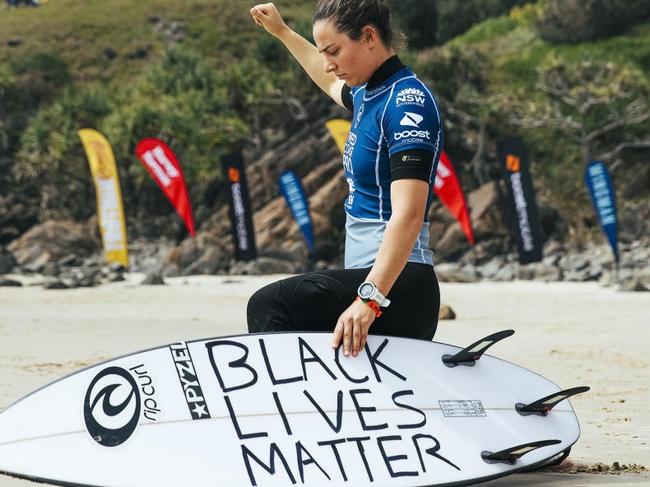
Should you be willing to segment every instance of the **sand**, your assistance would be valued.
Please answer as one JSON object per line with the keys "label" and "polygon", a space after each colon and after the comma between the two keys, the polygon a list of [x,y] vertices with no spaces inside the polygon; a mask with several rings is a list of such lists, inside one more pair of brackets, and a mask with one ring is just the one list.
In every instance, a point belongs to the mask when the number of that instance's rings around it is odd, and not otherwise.
{"label": "sand", "polygon": [[[650,294],[620,292],[589,283],[484,282],[476,284],[441,284],[442,299],[456,311],[457,320],[441,322],[435,340],[458,345],[466,345],[495,331],[510,328],[517,330],[515,335],[490,349],[490,353],[536,371],[564,387],[587,385],[593,390],[571,400],[581,422],[582,434],[570,457],[574,470],[601,462],[611,467],[612,463],[650,467],[650,332]],[[203,276],[169,279],[167,286],[139,286],[142,276],[131,274],[125,282],[88,289],[48,291],[36,286],[0,289],[0,410],[31,391],[78,369],[120,355],[176,341],[211,337],[245,332],[245,308],[248,295],[279,276],[249,277]],[[639,467],[606,474],[548,472],[513,476],[486,484],[512,486],[650,485],[650,474]],[[28,487],[32,482],[0,476],[0,487]]]}

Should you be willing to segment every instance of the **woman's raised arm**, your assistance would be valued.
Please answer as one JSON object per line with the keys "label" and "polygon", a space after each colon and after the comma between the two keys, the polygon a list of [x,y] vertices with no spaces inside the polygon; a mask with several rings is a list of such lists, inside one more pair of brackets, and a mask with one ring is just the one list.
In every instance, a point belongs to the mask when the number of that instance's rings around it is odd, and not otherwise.
{"label": "woman's raised arm", "polygon": [[324,71],[324,59],[317,47],[289,28],[273,3],[257,4],[251,8],[250,13],[255,22],[282,42],[316,84],[322,90],[338,104],[344,106],[341,97],[344,81],[338,79],[334,73]]}

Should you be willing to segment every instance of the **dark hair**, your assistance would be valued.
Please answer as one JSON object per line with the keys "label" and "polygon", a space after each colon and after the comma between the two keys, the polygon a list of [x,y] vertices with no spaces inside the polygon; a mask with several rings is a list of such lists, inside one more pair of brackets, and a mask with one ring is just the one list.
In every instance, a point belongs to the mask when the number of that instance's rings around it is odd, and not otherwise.
{"label": "dark hair", "polygon": [[390,22],[390,10],[383,0],[319,0],[313,14],[313,23],[322,20],[332,20],[339,31],[346,34],[353,40],[359,40],[362,36],[362,28],[370,24],[376,28],[382,41],[386,46],[392,47],[395,35]]}

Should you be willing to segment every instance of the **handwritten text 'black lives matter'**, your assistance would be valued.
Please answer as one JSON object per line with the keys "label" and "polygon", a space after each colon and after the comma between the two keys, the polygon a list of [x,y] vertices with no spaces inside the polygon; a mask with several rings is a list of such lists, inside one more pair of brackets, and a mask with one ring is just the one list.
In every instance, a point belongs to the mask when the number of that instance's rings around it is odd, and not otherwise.
{"label": "handwritten text 'black lives matter'", "polygon": [[[246,344],[233,340],[218,340],[206,343],[210,361],[223,393],[223,398],[235,431],[241,443],[241,452],[251,484],[256,487],[262,476],[286,475],[293,485],[297,483],[296,470],[300,481],[304,485],[307,471],[311,470],[322,479],[347,481],[351,467],[357,473],[362,465],[369,482],[388,473],[392,478],[421,476],[436,462],[443,468],[461,469],[442,455],[440,441],[427,431],[427,417],[424,411],[412,405],[415,401],[414,391],[408,388],[408,378],[383,361],[381,356],[390,342],[387,338],[374,350],[366,344],[366,354],[354,360],[368,360],[368,374],[354,377],[341,361],[339,349],[320,357],[304,338],[296,336],[295,349],[289,351],[284,340],[281,349],[273,349],[264,338],[260,338],[253,350]],[[271,398],[255,396],[255,405],[262,405],[266,399],[273,405],[272,416],[281,422],[280,430],[290,437],[300,436],[303,441],[292,441],[292,452],[280,448],[276,432],[271,439],[269,432],[248,430],[239,408],[246,407],[238,401],[236,392],[254,388],[259,383],[272,388]],[[299,382],[303,400],[308,413],[318,414],[335,436],[314,441],[304,431],[297,432],[291,418],[296,418],[296,411],[286,411],[283,401],[282,388]],[[391,420],[381,417],[387,413],[372,404],[376,394],[369,387],[387,380],[396,381],[404,386],[391,394]],[[295,375],[281,377],[274,368],[274,352],[286,365],[287,357],[295,353]],[[322,398],[322,378],[339,383],[335,397]],[[262,360],[253,360],[250,353],[261,354]],[[385,471],[376,472],[376,464],[384,465]],[[395,411],[400,412],[399,421],[395,421]],[[391,428],[393,434],[381,434]],[[405,433],[395,435],[395,428]],[[291,403],[295,404],[294,389]],[[385,387],[374,387],[385,392]],[[310,376],[314,378],[310,387]],[[354,413],[345,415],[346,410]]]}

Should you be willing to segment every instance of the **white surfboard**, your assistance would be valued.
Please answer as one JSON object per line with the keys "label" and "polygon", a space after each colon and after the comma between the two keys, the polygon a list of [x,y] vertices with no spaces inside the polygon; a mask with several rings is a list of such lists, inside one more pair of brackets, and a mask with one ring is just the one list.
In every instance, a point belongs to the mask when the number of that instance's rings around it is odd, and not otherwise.
{"label": "white surfboard", "polygon": [[[461,348],[440,343],[371,335],[366,350],[356,358],[347,358],[330,348],[330,333],[280,333],[228,337],[174,344],[129,355],[82,370],[32,393],[0,413],[0,472],[61,485],[112,487],[232,487],[308,485],[312,487],[359,486],[421,486],[468,485],[543,464],[570,448],[579,436],[579,425],[570,403],[561,396],[548,403],[560,403],[547,413],[517,411],[543,397],[558,395],[560,388],[540,375],[486,354],[472,366],[449,363]],[[481,352],[492,343],[478,342],[469,353]],[[542,440],[544,446],[525,446]]]}

